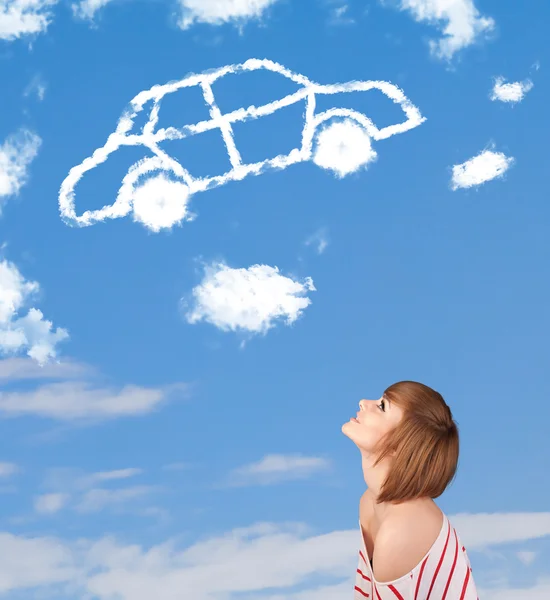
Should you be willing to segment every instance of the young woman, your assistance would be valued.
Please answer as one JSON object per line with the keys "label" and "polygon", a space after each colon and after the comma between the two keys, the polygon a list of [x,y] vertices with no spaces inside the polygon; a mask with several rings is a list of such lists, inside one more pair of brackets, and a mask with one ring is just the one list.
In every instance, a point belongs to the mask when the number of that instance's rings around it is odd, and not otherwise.
{"label": "young woman", "polygon": [[362,467],[367,489],[359,502],[359,521],[362,539],[357,572],[354,600],[478,600],[469,559],[455,529],[433,499],[441,495],[454,478],[457,469],[459,450],[459,433],[451,411],[439,393],[421,383],[403,381],[388,387],[379,400],[360,400],[357,416],[342,426],[342,432],[356,444],[362,456]]}

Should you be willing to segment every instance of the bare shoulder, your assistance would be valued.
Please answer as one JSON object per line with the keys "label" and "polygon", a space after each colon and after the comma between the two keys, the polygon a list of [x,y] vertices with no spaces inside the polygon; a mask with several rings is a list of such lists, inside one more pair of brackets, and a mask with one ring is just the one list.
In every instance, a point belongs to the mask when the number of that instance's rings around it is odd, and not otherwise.
{"label": "bare shoulder", "polygon": [[414,505],[399,507],[381,524],[376,541],[373,558],[375,579],[380,582],[389,582],[406,575],[419,564],[436,540],[441,530],[443,515],[439,508],[434,504],[433,508],[419,508]]}

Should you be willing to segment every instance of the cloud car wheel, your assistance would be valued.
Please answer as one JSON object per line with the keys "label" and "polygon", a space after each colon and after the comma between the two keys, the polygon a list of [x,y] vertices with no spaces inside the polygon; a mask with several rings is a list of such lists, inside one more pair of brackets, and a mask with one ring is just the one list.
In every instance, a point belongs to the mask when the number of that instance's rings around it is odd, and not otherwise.
{"label": "cloud car wheel", "polygon": [[188,209],[188,204],[191,194],[190,188],[174,170],[154,157],[138,163],[130,169],[121,189],[120,194],[127,197],[131,202],[134,221],[139,222],[154,232],[158,232],[162,229],[168,229],[185,220],[192,220],[193,216]]}
{"label": "cloud car wheel", "polygon": [[340,178],[357,171],[366,166],[377,158],[377,154],[372,147],[371,138],[363,126],[352,118],[332,119],[318,126],[314,136],[313,162],[320,167],[332,171]]}

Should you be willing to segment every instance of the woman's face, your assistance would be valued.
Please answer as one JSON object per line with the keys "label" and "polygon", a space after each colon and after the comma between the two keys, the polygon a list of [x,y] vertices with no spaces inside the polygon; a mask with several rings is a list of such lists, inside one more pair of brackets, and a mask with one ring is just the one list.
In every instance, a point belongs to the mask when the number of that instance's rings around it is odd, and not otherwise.
{"label": "woman's face", "polygon": [[383,436],[394,428],[401,420],[403,416],[403,409],[392,403],[387,397],[383,396],[376,400],[372,400],[362,399],[359,403],[359,411],[355,417],[357,421],[351,420],[344,424],[341,431],[348,437],[362,450],[368,453],[372,452],[376,445]]}

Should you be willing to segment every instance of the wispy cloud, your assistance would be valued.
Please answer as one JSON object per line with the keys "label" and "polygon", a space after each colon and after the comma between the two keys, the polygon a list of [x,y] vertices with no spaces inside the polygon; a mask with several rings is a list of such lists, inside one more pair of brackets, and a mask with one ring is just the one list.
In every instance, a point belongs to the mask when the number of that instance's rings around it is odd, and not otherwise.
{"label": "wispy cloud", "polygon": [[157,490],[156,486],[148,486],[144,485],[115,489],[95,488],[85,492],[75,507],[76,512],[87,513],[98,512],[107,508],[122,509],[126,509],[129,502],[138,498],[148,496]]}
{"label": "wispy cloud", "polygon": [[[222,593],[227,599],[246,594],[280,600],[337,600],[346,597],[353,588],[354,571],[360,539],[357,528],[316,533],[303,523],[285,523],[259,522],[247,527],[240,527],[196,542],[182,549],[175,538],[147,548],[137,544],[126,544],[112,536],[91,540],[81,539],[76,543],[53,537],[27,536],[0,533],[0,547],[3,559],[0,565],[0,593],[9,594],[31,590],[34,598],[50,593],[56,597],[93,597],[98,599],[147,600],[153,596],[167,600],[180,600],[182,589],[192,600],[208,600]],[[469,552],[501,544],[531,540],[550,535],[550,513],[497,513],[448,515]],[[478,586],[479,597],[489,600],[503,599],[542,600],[550,596],[550,581],[542,577],[529,588],[504,584],[490,588]],[[318,582],[319,572],[329,576],[332,581]]]}
{"label": "wispy cloud", "polygon": [[[430,52],[439,59],[450,60],[459,51],[475,42],[494,29],[495,23],[491,17],[482,16],[472,0],[399,0],[399,9],[410,12],[415,20],[438,26],[442,30],[443,36],[440,40],[430,40]],[[380,2],[393,4],[395,0],[382,0]]]}
{"label": "wispy cloud", "polygon": [[192,468],[192,465],[189,463],[179,462],[175,462],[177,463],[170,463],[163,466],[162,469],[164,471],[181,471],[186,470]]}
{"label": "wispy cloud", "polygon": [[205,23],[213,25],[219,25],[224,23],[235,22],[242,24],[245,21],[253,19],[259,19],[271,5],[275,4],[279,0],[179,0],[182,11],[182,15],[179,21],[179,25],[182,29],[186,29],[195,23]]}
{"label": "wispy cloud", "polygon": [[126,385],[120,388],[96,387],[91,382],[63,382],[43,385],[34,390],[5,392],[0,393],[0,415],[9,416],[26,416],[33,415],[63,421],[87,420],[100,421],[123,417],[149,414],[160,406],[174,392],[184,392],[188,388],[182,384],[157,388],[150,388],[133,385]]}
{"label": "wispy cloud", "polygon": [[205,274],[201,283],[193,289],[190,299],[182,298],[182,308],[188,309],[185,315],[188,322],[193,324],[203,320],[214,325],[223,331],[242,331],[264,334],[275,325],[277,321],[284,318],[287,325],[296,321],[311,301],[305,294],[316,290],[310,277],[301,282],[280,274],[278,268],[265,265],[254,265],[248,268],[232,268],[222,263],[215,263],[205,267]]}
{"label": "wispy cloud", "polygon": [[491,100],[496,101],[496,100],[509,103],[517,103],[523,100],[526,94],[532,89],[534,85],[532,81],[528,79],[522,82],[505,83],[505,79],[502,77],[497,77],[495,80],[493,89],[490,96]]}
{"label": "wispy cloud", "polygon": [[453,190],[460,188],[469,188],[503,176],[506,171],[511,167],[515,159],[500,152],[494,152],[490,150],[485,150],[478,155],[461,164],[453,166],[451,186]]}
{"label": "wispy cloud", "polygon": [[74,16],[81,19],[88,20],[93,20],[97,12],[111,2],[113,0],[81,0],[80,2],[72,4],[71,7]]}
{"label": "wispy cloud", "polygon": [[518,558],[523,564],[527,565],[527,566],[533,562],[536,556],[536,553],[532,551],[520,551],[516,553],[516,554]]}
{"label": "wispy cloud", "polygon": [[339,26],[346,25],[351,25],[355,23],[355,19],[349,16],[349,4],[340,0],[328,0],[330,14],[329,21],[331,25]]}
{"label": "wispy cloud", "polygon": [[50,493],[43,494],[35,498],[35,511],[40,514],[53,514],[58,512],[62,509],[68,509],[81,513],[93,513],[108,509],[119,511],[129,510],[132,506],[133,501],[150,495],[159,489],[155,486],[147,485],[137,485],[114,488],[105,486],[140,475],[144,472],[138,468],[129,468],[85,474],[75,469],[59,468],[50,470],[46,476],[45,485],[54,491]]}
{"label": "wispy cloud", "polygon": [[136,468],[127,468],[101,472],[97,472],[79,479],[79,485],[85,487],[108,481],[112,481],[131,478],[143,473],[142,469]]}
{"label": "wispy cloud", "polygon": [[266,456],[259,461],[237,468],[230,472],[226,480],[220,487],[239,487],[259,485],[273,485],[288,481],[306,479],[317,473],[325,471],[331,467],[331,462],[324,458],[303,456],[299,454],[291,455],[272,454]]}
{"label": "wispy cloud", "polygon": [[328,246],[328,234],[326,228],[320,228],[305,240],[304,244],[307,246],[314,245],[318,254],[322,254]]}
{"label": "wispy cloud", "polygon": [[19,471],[19,467],[15,464],[10,462],[0,462],[0,478],[6,478],[11,476]]}
{"label": "wispy cloud", "polygon": [[[151,413],[172,398],[185,396],[190,392],[191,384],[176,383],[158,387],[147,387],[135,385],[109,386],[100,383],[98,371],[90,366],[72,361],[44,365],[40,367],[28,359],[11,359],[0,360],[0,380],[6,384],[22,380],[39,380],[56,379],[60,380],[53,383],[41,382],[33,389],[27,385],[24,390],[6,390],[0,392],[0,417],[36,416],[66,422],[99,422],[123,417],[138,416]],[[117,477],[111,474],[104,477]],[[117,475],[124,476],[124,472]]]}
{"label": "wispy cloud", "polygon": [[[41,144],[41,138],[34,133],[23,128],[6,138],[2,145],[0,145],[0,215],[4,199],[18,194],[21,188],[27,183],[28,177],[28,168],[36,156]],[[2,20],[2,9],[0,3],[0,24]]]}
{"label": "wispy cloud", "polygon": [[34,505],[35,512],[39,514],[55,514],[65,507],[69,501],[70,497],[68,494],[62,493],[51,493],[47,494],[43,494],[35,498]]}
{"label": "wispy cloud", "polygon": [[35,75],[25,89],[22,96],[27,97],[36,94],[39,101],[42,101],[44,98],[46,90],[46,85],[42,79],[39,75]]}
{"label": "wispy cloud", "polygon": [[25,36],[38,34],[46,31],[51,21],[52,13],[51,8],[58,0],[0,0],[0,39],[11,41]]}
{"label": "wispy cloud", "polygon": [[[56,356],[56,347],[58,343],[69,338],[68,332],[62,328],[53,329],[52,321],[45,320],[42,311],[31,307],[26,315],[20,316],[19,312],[28,301],[39,292],[39,284],[34,281],[27,281],[21,274],[16,265],[6,260],[0,260],[0,354],[15,354],[27,350],[27,355],[34,359],[40,364],[44,364]],[[0,395],[0,403],[3,401]]]}
{"label": "wispy cloud", "polygon": [[72,379],[85,377],[96,373],[96,370],[89,366],[64,357],[63,362],[50,362],[42,366],[38,365],[37,362],[28,358],[18,357],[13,357],[0,360],[0,382],[18,381],[40,379]]}

